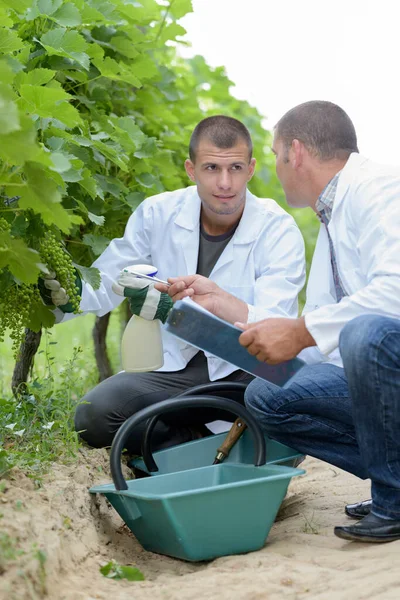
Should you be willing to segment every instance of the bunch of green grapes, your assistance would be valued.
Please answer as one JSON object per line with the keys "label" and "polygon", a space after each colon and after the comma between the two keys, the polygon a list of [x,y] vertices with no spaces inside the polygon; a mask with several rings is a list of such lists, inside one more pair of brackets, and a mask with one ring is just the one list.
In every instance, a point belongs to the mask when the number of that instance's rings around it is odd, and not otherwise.
{"label": "bunch of green grapes", "polygon": [[69,301],[74,309],[74,313],[79,313],[81,298],[79,294],[79,289],[76,285],[76,273],[70,256],[64,249],[62,245],[51,232],[47,232],[44,238],[41,242],[40,250],[40,254],[44,262],[49,269],[55,273],[55,277],[59,282],[62,288],[64,288],[69,297]]}
{"label": "bunch of green grapes", "polygon": [[0,342],[4,341],[5,330],[9,330],[12,343],[12,350],[16,359],[18,357],[20,345],[24,338],[24,330],[29,324],[31,316],[36,309],[37,305],[42,303],[39,291],[36,285],[19,285],[15,284],[0,293]]}

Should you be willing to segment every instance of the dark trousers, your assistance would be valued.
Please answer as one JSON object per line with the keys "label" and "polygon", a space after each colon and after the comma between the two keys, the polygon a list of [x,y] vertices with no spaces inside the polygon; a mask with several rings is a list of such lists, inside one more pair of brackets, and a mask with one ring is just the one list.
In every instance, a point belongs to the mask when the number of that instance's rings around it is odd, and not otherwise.
{"label": "dark trousers", "polygon": [[[89,445],[97,448],[110,446],[119,427],[132,415],[144,408],[177,395],[193,386],[210,383],[206,359],[203,352],[198,352],[183,370],[174,372],[129,373],[125,372],[119,373],[103,381],[84,396],[75,413],[75,428]],[[235,416],[230,413],[215,409],[202,408],[177,411],[159,419],[152,436],[152,449],[164,448],[191,440],[194,434],[189,428],[202,426],[206,423],[221,419],[234,422]],[[147,423],[141,423],[127,443],[127,450],[133,454],[140,454],[141,437]],[[250,382],[254,377],[238,369],[221,381]],[[243,394],[231,392],[219,394],[243,403]]]}

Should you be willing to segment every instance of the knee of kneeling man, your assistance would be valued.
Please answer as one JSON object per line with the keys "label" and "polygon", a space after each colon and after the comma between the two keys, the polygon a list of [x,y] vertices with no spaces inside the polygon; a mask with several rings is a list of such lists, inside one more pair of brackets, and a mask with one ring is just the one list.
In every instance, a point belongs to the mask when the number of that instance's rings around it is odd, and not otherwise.
{"label": "knee of kneeling man", "polygon": [[78,432],[81,438],[86,441],[89,445],[96,446],[95,441],[95,433],[99,434],[98,429],[99,428],[95,425],[96,421],[95,416],[93,413],[93,409],[90,403],[83,402],[77,406],[74,417],[74,424],[76,432]]}
{"label": "knee of kneeling man", "polygon": [[270,394],[268,389],[267,384],[262,388],[259,386],[253,386],[251,383],[246,390],[244,399],[246,408],[251,412],[253,410],[260,411],[264,413],[275,412],[274,410],[276,402],[276,394],[274,395]]}
{"label": "knee of kneeling man", "polygon": [[342,358],[360,356],[360,353],[365,354],[368,347],[372,345],[380,335],[387,322],[387,318],[379,315],[369,314],[359,316],[353,319],[345,325],[340,334],[339,341],[339,347]]}

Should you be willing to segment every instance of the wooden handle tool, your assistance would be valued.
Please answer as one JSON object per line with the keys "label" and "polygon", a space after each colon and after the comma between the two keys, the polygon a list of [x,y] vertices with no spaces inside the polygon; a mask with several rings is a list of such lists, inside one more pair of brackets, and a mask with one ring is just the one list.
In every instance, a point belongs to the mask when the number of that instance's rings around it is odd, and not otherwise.
{"label": "wooden handle tool", "polygon": [[233,424],[222,444],[217,450],[217,453],[213,464],[218,464],[224,461],[229,454],[231,449],[241,436],[246,428],[247,427],[245,423],[241,418],[237,418]]}

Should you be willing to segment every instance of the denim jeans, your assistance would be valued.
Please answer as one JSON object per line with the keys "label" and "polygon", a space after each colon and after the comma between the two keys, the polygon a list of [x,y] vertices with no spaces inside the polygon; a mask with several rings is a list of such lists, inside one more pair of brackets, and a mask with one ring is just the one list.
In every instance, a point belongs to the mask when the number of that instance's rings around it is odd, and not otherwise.
{"label": "denim jeans", "polygon": [[400,519],[400,320],[374,315],[365,315],[356,318],[347,324],[341,332],[339,343],[344,368],[324,363],[304,367],[282,388],[260,379],[254,380],[247,388],[245,398],[246,406],[257,418],[264,431],[273,439],[337,466],[363,479],[371,478],[372,508],[373,513],[384,518]]}

